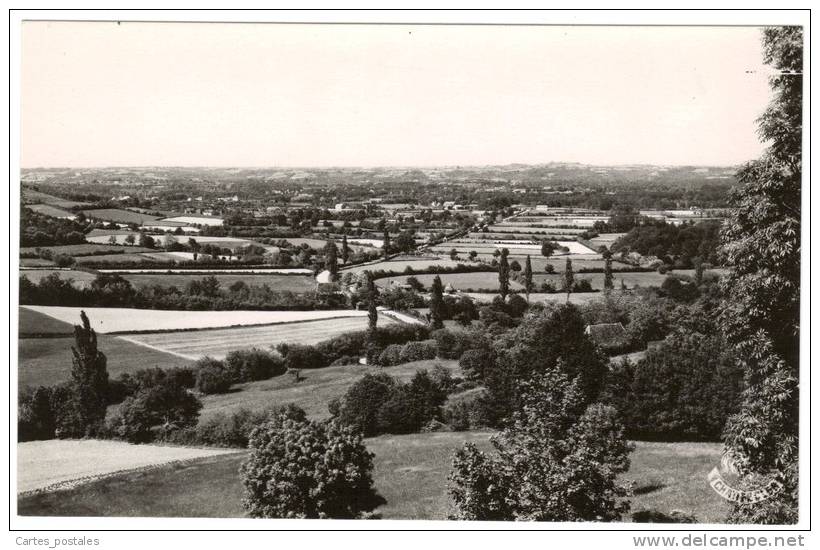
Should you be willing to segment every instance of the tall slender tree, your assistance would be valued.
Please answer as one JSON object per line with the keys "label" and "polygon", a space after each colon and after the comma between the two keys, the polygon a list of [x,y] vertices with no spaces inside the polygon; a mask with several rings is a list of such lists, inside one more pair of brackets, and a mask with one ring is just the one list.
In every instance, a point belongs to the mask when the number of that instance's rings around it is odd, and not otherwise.
{"label": "tall slender tree", "polygon": [[529,302],[530,294],[533,288],[533,274],[531,260],[530,255],[527,255],[523,274],[524,278],[525,290],[528,303]]}
{"label": "tall slender tree", "polygon": [[510,269],[508,260],[509,250],[506,248],[502,248],[499,262],[498,273],[499,289],[501,297],[504,301],[509,293]]}
{"label": "tall slender tree", "polygon": [[436,275],[431,286],[431,300],[430,304],[431,324],[433,329],[438,329],[443,328],[444,309],[443,292],[443,285],[440,276]]}
{"label": "tall slender tree", "polygon": [[378,294],[373,276],[371,272],[365,271],[366,279],[368,318],[368,325],[366,335],[366,348],[367,364],[374,364],[378,356],[377,325],[378,319],[377,300]]}
{"label": "tall slender tree", "polygon": [[347,235],[343,235],[342,243],[341,248],[341,258],[344,264],[348,263],[350,256],[350,251],[347,240]]}
{"label": "tall slender tree", "polygon": [[331,281],[335,281],[338,276],[338,250],[334,241],[327,241],[325,248],[325,260],[326,266],[330,274]]}
{"label": "tall slender tree", "polygon": [[798,440],[799,380],[802,144],[803,32],[801,27],[764,28],[763,35],[764,61],[775,70],[769,81],[774,94],[771,103],[758,121],[760,138],[769,144],[762,157],[744,166],[736,175],[741,186],[733,190],[731,198],[735,208],[722,231],[723,253],[731,270],[721,281],[727,297],[722,318],[727,338],[736,345],[746,374],[747,389],[744,394],[740,413],[730,418],[724,432],[725,452],[741,475],[741,483],[753,489],[775,482],[781,486],[768,500],[754,504],[735,504],[730,517],[733,522],[776,523],[795,523],[798,518]]}
{"label": "tall slender tree", "polygon": [[81,325],[74,325],[75,344],[72,348],[72,365],[71,378],[78,428],[83,433],[78,435],[88,436],[95,435],[101,427],[106,415],[109,376],[107,370],[107,360],[105,355],[97,349],[97,335],[90,326],[90,322],[85,312],[81,311]]}
{"label": "tall slender tree", "polygon": [[571,259],[567,258],[563,278],[563,283],[564,289],[567,295],[567,303],[569,303],[570,297],[574,283],[574,274]]}
{"label": "tall slender tree", "polygon": [[612,255],[610,251],[606,250],[603,254],[605,262],[604,265],[604,278],[603,283],[604,291],[607,292],[613,290],[614,286],[614,283],[612,271],[612,261],[611,257]]}
{"label": "tall slender tree", "polygon": [[389,230],[385,228],[383,235],[383,255],[386,260],[389,257],[391,246]]}

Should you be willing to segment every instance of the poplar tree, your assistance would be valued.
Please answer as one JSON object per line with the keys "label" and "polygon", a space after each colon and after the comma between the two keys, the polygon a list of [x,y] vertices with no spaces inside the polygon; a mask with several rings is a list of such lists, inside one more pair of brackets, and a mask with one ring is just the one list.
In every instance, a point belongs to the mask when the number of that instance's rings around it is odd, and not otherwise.
{"label": "poplar tree", "polygon": [[524,271],[523,276],[524,274],[525,290],[528,303],[529,301],[529,295],[533,288],[533,274],[531,260],[530,255],[527,254],[525,264]]}
{"label": "poplar tree", "polygon": [[506,247],[501,250],[498,272],[499,289],[501,297],[504,301],[509,293],[509,284],[510,270],[508,260],[509,251]]}
{"label": "poplar tree", "polygon": [[432,326],[433,329],[438,329],[443,328],[444,307],[443,296],[443,285],[440,276],[436,275],[431,286],[431,305],[430,310]]}
{"label": "poplar tree", "polygon": [[108,383],[107,360],[105,355],[97,349],[97,334],[90,326],[90,322],[85,312],[81,311],[81,325],[74,325],[75,345],[71,347],[72,353],[72,362],[71,381],[77,424],[76,428],[83,433],[77,435],[89,436],[95,435],[100,429],[105,418],[107,405]]}

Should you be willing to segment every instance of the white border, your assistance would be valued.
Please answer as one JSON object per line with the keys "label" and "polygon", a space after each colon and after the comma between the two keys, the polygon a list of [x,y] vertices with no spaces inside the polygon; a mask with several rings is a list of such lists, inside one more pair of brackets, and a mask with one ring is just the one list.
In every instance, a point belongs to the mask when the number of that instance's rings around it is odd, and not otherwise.
{"label": "white border", "polygon": [[[51,10],[47,11],[15,11],[10,14],[10,66],[13,86],[9,89],[11,103],[10,136],[19,136],[20,24],[23,19],[182,21],[248,21],[363,23],[564,24],[716,25],[769,25],[798,24],[805,26],[807,43],[810,38],[809,13],[777,10],[755,11],[650,11],[634,12],[612,11],[420,11],[409,12],[389,11],[214,11],[202,12],[180,11],[77,11]],[[66,529],[75,537],[90,529],[377,529],[502,529],[509,530],[552,529],[598,529],[631,531],[630,524],[541,524],[497,523],[467,524],[451,522],[411,521],[346,522],[336,521],[212,519],[28,518],[17,517],[11,526],[16,529]],[[115,542],[117,548],[141,548],[161,538],[164,546],[192,544],[195,533],[149,533],[127,534],[85,532],[85,536],[101,539],[104,543]],[[601,542],[612,548],[633,547],[631,535],[565,532],[552,534],[556,542],[578,543],[580,537]],[[10,264],[17,256],[19,187],[13,177],[10,184]],[[803,249],[806,254],[810,246],[810,213],[809,164],[804,160],[804,183],[803,210],[806,214],[803,226]],[[801,318],[803,328],[801,378],[808,381],[809,335],[810,326],[808,300],[804,300]],[[462,545],[467,541],[458,533],[417,533],[414,539],[417,543],[423,540],[440,545]],[[342,535],[313,534],[312,542],[344,547],[362,544],[358,539]],[[808,443],[809,384],[801,385],[801,442]],[[207,533],[208,547],[235,545],[239,538],[250,541],[240,533]],[[808,450],[804,445],[801,454],[801,494],[809,495]],[[642,526],[642,530],[674,529],[686,532],[706,532],[709,527],[701,524],[689,530],[679,526]],[[19,140],[11,143],[11,174],[19,174]],[[486,533],[481,536],[481,544],[497,546],[508,540],[498,533]],[[300,544],[302,534],[277,534],[277,544]],[[809,258],[805,256],[802,267],[804,295],[809,296]],[[799,528],[807,528],[810,511],[804,500]],[[9,327],[10,341],[15,338],[16,308],[9,307],[12,322]],[[11,286],[9,304],[17,304],[17,284]],[[16,346],[11,346],[8,365],[16,365]],[[16,506],[16,492],[10,489],[9,504],[13,512]],[[403,536],[390,538],[384,537],[383,541],[399,545]],[[4,414],[9,414],[9,395],[4,395]],[[804,143],[808,144],[809,123],[804,124]],[[16,369],[12,369],[12,388],[16,388]],[[9,451],[13,449],[14,434],[9,434]],[[806,49],[806,67],[810,67],[810,51]],[[744,528],[720,525],[719,529]],[[40,533],[40,537],[55,536],[51,533]],[[90,2],[104,7],[111,3]]]}

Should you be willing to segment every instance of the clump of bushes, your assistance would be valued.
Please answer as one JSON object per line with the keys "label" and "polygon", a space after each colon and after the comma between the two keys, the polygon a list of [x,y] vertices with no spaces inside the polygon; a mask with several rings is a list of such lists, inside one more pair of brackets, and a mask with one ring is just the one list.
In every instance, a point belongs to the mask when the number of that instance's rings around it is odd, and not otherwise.
{"label": "clump of bushes", "polygon": [[203,394],[216,394],[228,392],[233,382],[232,374],[226,366],[224,362],[209,357],[205,357],[197,361],[196,366],[196,389]]}
{"label": "clump of bushes", "polygon": [[417,432],[433,420],[442,420],[441,408],[454,384],[453,380],[445,369],[439,367],[431,373],[425,370],[418,371],[408,383],[403,383],[384,373],[368,374],[363,377],[350,388],[343,398],[331,404],[329,408],[330,412],[340,423],[350,426],[367,437],[383,433],[403,434]]}
{"label": "clump of bushes", "polygon": [[417,342],[409,342],[403,345],[397,344],[392,344],[386,347],[379,356],[378,360],[378,364],[384,366],[391,366],[409,362],[422,360],[435,359],[437,352],[437,347],[434,340],[428,340]]}
{"label": "clump of bushes", "polygon": [[285,373],[287,369],[281,356],[277,354],[253,348],[249,350],[238,350],[230,352],[225,359],[225,364],[234,382],[239,383],[255,381],[268,379]]}
{"label": "clump of bushes", "polygon": [[122,439],[134,443],[144,443],[163,437],[173,431],[190,427],[196,424],[202,404],[197,398],[178,382],[165,380],[157,384],[141,388],[135,395],[127,397],[116,409],[113,415],[107,420],[105,432],[112,437]]}

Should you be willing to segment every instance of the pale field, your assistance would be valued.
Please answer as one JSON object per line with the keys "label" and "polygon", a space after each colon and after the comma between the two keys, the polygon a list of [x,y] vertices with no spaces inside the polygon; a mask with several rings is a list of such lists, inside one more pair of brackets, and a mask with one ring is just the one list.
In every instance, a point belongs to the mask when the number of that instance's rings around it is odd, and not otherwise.
{"label": "pale field", "polygon": [[[120,337],[124,340],[188,359],[197,359],[206,356],[222,360],[230,351],[253,348],[268,349],[280,343],[301,344],[315,344],[347,332],[362,331],[367,328],[366,312],[347,311],[351,313],[364,313],[364,315],[314,321],[286,323],[262,326],[178,332],[150,333]],[[395,322],[385,315],[379,315],[379,325],[383,326]]]}
{"label": "pale field", "polygon": [[[485,253],[506,248],[512,253],[514,252],[519,254],[528,253],[534,255],[540,255],[541,248],[540,244],[513,243],[509,244],[501,243],[471,243],[447,242],[430,248],[437,253],[447,253],[453,248],[462,255],[468,254],[471,250],[480,253]],[[568,253],[557,251],[553,254],[556,256],[577,255],[582,256],[596,256],[597,252],[576,241],[555,241],[561,246],[569,249]]]}
{"label": "pale field", "polygon": [[387,272],[398,273],[403,273],[407,267],[420,271],[435,267],[453,268],[460,264],[465,264],[465,260],[459,261],[454,261],[447,258],[441,257],[436,259],[412,260],[385,261],[369,264],[357,265],[342,269],[341,272],[359,273],[365,271],[369,271],[374,272],[380,270]]}
{"label": "pale field", "polygon": [[230,273],[235,274],[267,274],[298,275],[313,275],[313,270],[302,268],[231,268],[223,269],[203,268],[181,269],[163,269],[159,268],[149,269],[102,269],[96,270],[100,273],[141,274],[226,274]]}
{"label": "pale field", "polygon": [[[445,273],[439,274],[444,286],[450,284],[455,290],[464,289],[494,289],[498,288],[498,274],[495,272],[475,272],[471,273]],[[392,283],[401,284],[405,284],[408,276],[402,275],[389,277],[377,279],[376,283],[379,287],[386,288]],[[413,275],[429,290],[436,274]],[[510,281],[510,290],[519,290],[524,289],[522,285],[514,281]]]}
{"label": "pale field", "polygon": [[151,445],[133,445],[121,442],[94,440],[55,440],[22,442],[17,444],[17,492],[20,493],[48,487],[52,485],[78,479],[104,475],[122,471],[167,463],[167,462],[227,454],[236,450],[178,447]]}
{"label": "pale field", "polygon": [[129,245],[126,240],[129,235],[133,235],[135,240],[132,246],[138,245],[140,233],[130,232],[132,233],[117,234],[113,234],[86,236],[86,241],[93,243],[103,244],[107,244],[111,243],[111,238],[115,238],[115,243],[119,245]]}
{"label": "pale field", "polygon": [[159,221],[166,222],[179,222],[188,224],[192,224],[214,226],[219,226],[223,225],[223,219],[219,218],[190,216],[176,216],[178,217],[165,218]]}
{"label": "pale field", "polygon": [[57,274],[62,279],[72,279],[76,287],[81,288],[85,287],[91,282],[95,280],[96,275],[84,271],[57,269],[20,269],[20,276],[25,276],[33,283],[37,284],[43,279],[53,274]]}
{"label": "pale field", "polygon": [[33,204],[26,206],[35,212],[55,218],[68,219],[73,219],[77,217],[75,213],[50,205],[44,204]]}
{"label": "pale field", "polygon": [[289,311],[196,311],[154,310],[127,308],[66,307],[62,306],[21,306],[64,322],[75,324],[79,321],[81,309],[85,311],[93,328],[100,333],[149,332],[217,328],[258,325],[343,318],[361,318],[366,320],[367,312],[355,310]]}
{"label": "pale field", "polygon": [[[530,303],[546,303],[550,302],[557,303],[566,303],[568,296],[564,293],[530,293]],[[569,303],[576,304],[582,304],[603,297],[603,293],[599,292],[593,292],[589,293],[570,293]],[[471,293],[459,293],[459,295],[464,295],[469,297],[477,303],[482,304],[490,303],[499,295],[496,293]],[[520,292],[521,297],[525,297],[524,293]]]}

